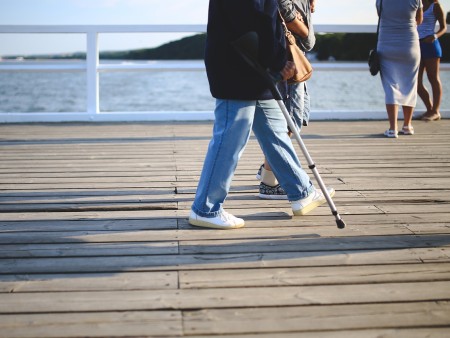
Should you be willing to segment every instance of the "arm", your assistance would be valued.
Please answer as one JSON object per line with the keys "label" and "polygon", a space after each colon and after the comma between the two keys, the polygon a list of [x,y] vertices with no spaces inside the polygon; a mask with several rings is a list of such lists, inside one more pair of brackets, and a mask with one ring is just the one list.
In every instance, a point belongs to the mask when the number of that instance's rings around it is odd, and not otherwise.
{"label": "arm", "polygon": [[309,32],[309,28],[308,27],[305,23],[301,13],[297,12],[297,16],[294,20],[290,22],[286,22],[286,24],[289,30],[301,38],[305,38],[308,37]]}
{"label": "arm", "polygon": [[439,29],[435,34],[436,39],[440,37],[446,33],[447,31],[447,25],[444,16],[444,12],[440,3],[435,3],[434,8],[433,10],[438,22],[439,22]]}
{"label": "arm", "polygon": [[416,21],[417,25],[420,25],[422,23],[423,19],[423,8],[419,8],[416,13]]}
{"label": "arm", "polygon": [[297,36],[301,38],[305,38],[308,36],[309,32],[308,26],[305,24],[303,15],[296,10],[293,0],[278,0],[279,8],[281,14],[284,19],[289,30]]}

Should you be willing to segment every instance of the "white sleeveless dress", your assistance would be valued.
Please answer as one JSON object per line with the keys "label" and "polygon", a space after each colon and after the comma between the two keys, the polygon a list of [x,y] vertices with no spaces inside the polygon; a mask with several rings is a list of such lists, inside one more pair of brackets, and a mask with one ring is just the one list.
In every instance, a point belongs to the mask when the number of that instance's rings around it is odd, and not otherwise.
{"label": "white sleeveless dress", "polygon": [[[383,0],[379,35],[377,49],[380,55],[381,73],[381,79],[385,94],[385,103],[415,107],[417,102],[417,78],[420,62],[420,48],[416,22],[416,15],[417,9],[422,7],[422,0]],[[379,13],[380,8],[380,0],[376,0],[376,5]]]}

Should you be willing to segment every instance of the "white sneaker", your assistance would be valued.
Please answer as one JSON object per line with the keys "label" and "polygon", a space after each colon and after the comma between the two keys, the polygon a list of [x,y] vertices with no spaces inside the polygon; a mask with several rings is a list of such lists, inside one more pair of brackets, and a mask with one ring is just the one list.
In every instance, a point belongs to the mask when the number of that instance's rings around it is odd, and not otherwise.
{"label": "white sneaker", "polygon": [[244,227],[245,223],[243,219],[234,216],[230,214],[223,210],[218,216],[211,218],[203,217],[196,214],[195,212],[191,210],[189,221],[191,225],[210,228],[221,229],[235,229],[239,228]]}
{"label": "white sneaker", "polygon": [[398,138],[398,132],[395,130],[394,130],[389,129],[384,132],[384,136],[385,136],[389,138]]}
{"label": "white sneaker", "polygon": [[[315,189],[311,194],[304,198],[300,200],[291,202],[292,209],[295,216],[305,215],[307,213],[311,211],[315,208],[325,203],[326,203],[326,199],[324,195],[321,190]],[[328,193],[331,197],[334,196],[335,192],[334,188],[327,188]]]}

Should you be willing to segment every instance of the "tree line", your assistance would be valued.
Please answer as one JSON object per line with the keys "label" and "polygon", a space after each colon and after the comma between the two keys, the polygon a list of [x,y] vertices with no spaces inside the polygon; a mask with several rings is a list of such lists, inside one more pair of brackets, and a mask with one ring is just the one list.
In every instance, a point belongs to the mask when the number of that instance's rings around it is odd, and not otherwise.
{"label": "tree line", "polygon": [[[320,61],[334,60],[339,61],[352,61],[360,62],[367,61],[369,51],[376,46],[376,34],[368,33],[335,33],[331,34],[316,34],[316,45],[310,53],[314,53],[316,59]],[[203,33],[167,43],[155,48],[139,49],[135,50],[123,51],[101,52],[100,59],[111,60],[190,60],[203,59],[206,40],[206,34]],[[445,34],[440,40],[443,52],[442,62],[450,62],[450,34]],[[83,59],[87,56],[81,52],[72,54],[45,56],[46,58],[59,59]],[[31,56],[25,59],[42,58],[42,56]]]}
{"label": "tree line", "polygon": [[[312,51],[319,61],[326,61],[332,59],[338,61],[367,61],[369,51],[376,45],[376,34],[368,33],[335,33],[331,34],[317,34],[316,39],[316,44]],[[124,52],[109,52],[101,53],[101,57],[107,59],[155,60],[174,60],[203,59],[206,40],[206,34],[199,34],[165,44],[156,48],[135,50]],[[446,34],[439,39],[443,49],[443,55],[442,62],[450,62],[450,34]]]}

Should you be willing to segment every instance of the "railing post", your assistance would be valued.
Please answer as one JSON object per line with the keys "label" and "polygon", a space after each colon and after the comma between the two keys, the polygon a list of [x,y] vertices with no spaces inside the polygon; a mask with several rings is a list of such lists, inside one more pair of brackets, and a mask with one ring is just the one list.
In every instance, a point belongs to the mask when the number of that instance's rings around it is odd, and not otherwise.
{"label": "railing post", "polygon": [[88,31],[87,34],[87,50],[86,54],[87,72],[87,113],[90,115],[99,114],[99,76],[98,72],[99,60],[98,35],[98,31]]}

